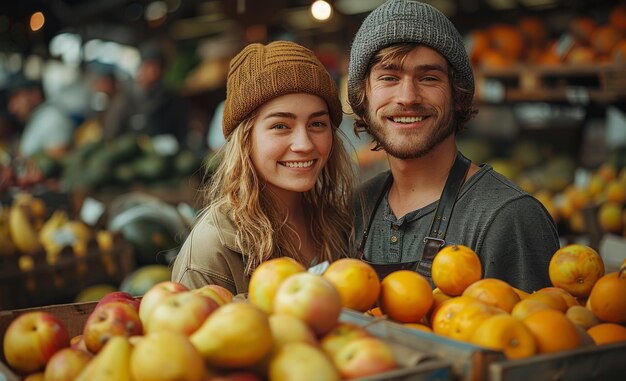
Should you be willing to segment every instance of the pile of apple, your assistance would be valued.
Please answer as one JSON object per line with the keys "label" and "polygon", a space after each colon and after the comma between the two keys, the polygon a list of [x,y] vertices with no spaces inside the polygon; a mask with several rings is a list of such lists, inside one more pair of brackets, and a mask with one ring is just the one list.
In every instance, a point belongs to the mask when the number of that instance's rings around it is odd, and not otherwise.
{"label": "pile of apple", "polygon": [[338,319],[343,308],[339,290],[324,276],[307,272],[301,265],[287,257],[264,262],[252,275],[247,297],[233,296],[227,289],[213,284],[191,290],[178,283],[167,281],[154,285],[140,300],[124,292],[113,292],[101,299],[86,320],[82,334],[70,338],[67,329],[59,318],[43,310],[23,312],[10,323],[3,340],[4,354],[8,365],[26,380],[132,380],[136,381],[185,380],[193,381],[224,380],[330,380],[351,379],[386,372],[400,367],[389,343],[370,334],[365,328]]}

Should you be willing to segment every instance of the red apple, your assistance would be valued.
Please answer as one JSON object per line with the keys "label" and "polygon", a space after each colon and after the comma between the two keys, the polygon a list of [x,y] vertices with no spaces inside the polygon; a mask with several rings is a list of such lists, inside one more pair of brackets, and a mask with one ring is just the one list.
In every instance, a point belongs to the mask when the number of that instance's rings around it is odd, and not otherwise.
{"label": "red apple", "polygon": [[273,381],[290,381],[294,380],[303,381],[316,380],[339,381],[340,377],[337,370],[330,359],[318,347],[302,342],[294,342],[285,345],[272,356],[269,365],[269,379]]}
{"label": "red apple", "polygon": [[220,306],[225,304],[229,302],[229,300],[227,300],[211,285],[205,285],[196,289],[192,289],[191,292],[202,295],[215,301]]}
{"label": "red apple", "polygon": [[320,275],[304,272],[300,272],[292,275],[286,278],[277,289],[273,304],[273,309],[275,313],[285,313],[293,315],[306,322],[312,329],[316,335],[321,336],[327,333],[337,325],[342,306],[339,293],[332,283]]}
{"label": "red apple", "polygon": [[139,309],[139,316],[142,323],[146,322],[148,317],[156,305],[167,296],[176,293],[187,291],[190,291],[187,287],[179,283],[171,281],[164,281],[158,283],[150,288],[142,297]]}
{"label": "red apple", "polygon": [[211,313],[219,307],[218,303],[212,299],[191,291],[187,291],[169,295],[156,305],[144,325],[144,332],[148,333],[166,330],[178,332],[188,336],[197,330]]}
{"label": "red apple", "polygon": [[89,316],[85,324],[83,332],[83,339],[88,350],[92,353],[98,353],[109,339],[113,336],[122,336],[129,337],[133,335],[141,335],[143,331],[142,325],[137,312],[131,305],[125,302],[111,302],[103,305],[93,311]]}
{"label": "red apple", "polygon": [[378,374],[395,369],[399,367],[391,348],[383,339],[373,337],[358,338],[351,341],[342,347],[333,359],[334,364],[339,371],[343,379],[350,379],[368,376]]}
{"label": "red apple", "polygon": [[321,347],[323,350],[331,359],[334,358],[341,348],[354,339],[371,336],[366,329],[353,323],[347,322],[339,322],[339,324],[329,332],[322,337],[320,341]]}
{"label": "red apple", "polygon": [[263,310],[267,313],[273,312],[273,303],[276,292],[281,283],[288,277],[294,274],[306,271],[305,267],[294,259],[289,257],[279,257],[261,263],[255,270],[251,276],[248,288],[248,296],[250,302]]}
{"label": "red apple", "polygon": [[226,288],[216,284],[208,284],[210,285],[206,285],[206,287],[214,290],[226,303],[231,302],[234,296],[234,295],[231,291]]}
{"label": "red apple", "polygon": [[114,301],[119,301],[126,302],[133,306],[138,312],[141,299],[135,297],[129,293],[121,291],[115,291],[107,294],[103,296],[97,304],[95,308],[104,304]]}
{"label": "red apple", "polygon": [[80,349],[68,348],[64,348],[53,355],[46,365],[44,374],[46,381],[74,381],[87,364],[92,359],[93,355]]}
{"label": "red apple", "polygon": [[16,371],[26,373],[32,373],[43,369],[48,360],[59,350],[70,346],[70,338],[67,328],[61,320],[50,313],[39,311],[29,311],[18,316],[8,325],[3,341],[4,355],[8,365]]}

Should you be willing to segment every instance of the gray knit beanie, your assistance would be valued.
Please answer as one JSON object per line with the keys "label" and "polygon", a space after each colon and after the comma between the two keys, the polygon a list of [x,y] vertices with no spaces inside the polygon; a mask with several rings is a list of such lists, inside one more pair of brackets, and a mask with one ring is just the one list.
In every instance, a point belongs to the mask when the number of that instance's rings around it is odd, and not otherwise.
{"label": "gray knit beanie", "polygon": [[461,35],[448,18],[433,6],[414,0],[388,0],[369,14],[363,22],[354,39],[351,49],[348,76],[348,98],[351,104],[358,103],[356,97],[356,85],[365,78],[370,61],[379,50],[390,45],[398,43],[417,43],[426,45],[436,50],[446,58],[459,75],[461,82],[470,92],[470,102],[474,92],[474,81],[472,69],[469,60]]}

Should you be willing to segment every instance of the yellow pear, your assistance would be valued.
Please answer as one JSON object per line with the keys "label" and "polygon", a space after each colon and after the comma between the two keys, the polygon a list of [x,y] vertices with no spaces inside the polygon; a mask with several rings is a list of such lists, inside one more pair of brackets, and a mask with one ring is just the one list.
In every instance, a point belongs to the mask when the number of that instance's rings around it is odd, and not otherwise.
{"label": "yellow pear", "polygon": [[124,336],[112,336],[96,356],[90,361],[77,378],[76,381],[125,381],[132,380],[130,369],[130,359],[132,351],[132,347],[128,338]]}
{"label": "yellow pear", "polygon": [[220,307],[214,311],[205,321],[190,337],[192,343],[210,365],[218,366],[224,368],[234,368],[250,366],[262,360],[272,349],[273,341],[268,315],[259,308],[251,304],[242,302],[233,302]]}
{"label": "yellow pear", "polygon": [[202,381],[207,379],[206,369],[202,357],[190,342],[187,336],[180,332],[168,331],[156,331],[145,335],[135,346],[131,355],[130,366],[134,381]]}
{"label": "yellow pear", "polygon": [[291,380],[306,381],[323,380],[327,381],[340,380],[339,372],[335,367],[330,359],[319,348],[307,343],[301,342],[293,342],[285,345],[271,358],[269,366],[269,381],[287,381]]}

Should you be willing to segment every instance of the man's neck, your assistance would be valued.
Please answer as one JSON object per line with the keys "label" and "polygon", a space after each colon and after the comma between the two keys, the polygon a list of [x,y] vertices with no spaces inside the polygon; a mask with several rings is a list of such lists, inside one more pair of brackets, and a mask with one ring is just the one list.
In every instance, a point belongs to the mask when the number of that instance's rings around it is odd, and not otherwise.
{"label": "man's neck", "polygon": [[430,204],[439,199],[456,156],[457,149],[453,139],[441,144],[426,156],[414,159],[399,159],[389,156],[389,163],[393,176],[394,181],[389,192],[389,203],[395,215],[399,218],[407,213]]}

